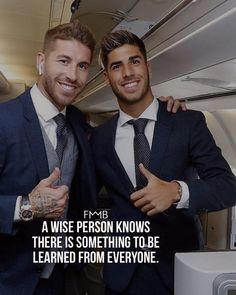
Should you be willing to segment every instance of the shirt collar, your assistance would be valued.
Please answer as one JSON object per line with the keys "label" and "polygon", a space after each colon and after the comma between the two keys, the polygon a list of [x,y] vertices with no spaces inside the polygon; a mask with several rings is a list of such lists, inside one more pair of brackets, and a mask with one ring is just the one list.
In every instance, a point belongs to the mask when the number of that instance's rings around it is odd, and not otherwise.
{"label": "shirt collar", "polygon": [[[144,118],[149,120],[156,121],[157,119],[157,114],[159,107],[159,103],[157,99],[153,99],[152,103],[149,105],[139,117],[140,118]],[[121,110],[119,111],[119,115],[118,124],[117,122],[118,127],[120,127],[124,125],[130,120],[135,119],[129,115]]]}
{"label": "shirt collar", "polygon": [[[35,109],[38,116],[39,117],[43,119],[46,122],[50,120],[60,113],[59,112],[55,105],[47,98],[41,92],[36,84],[34,84],[30,92]],[[66,107],[60,112],[64,115],[66,114]]]}

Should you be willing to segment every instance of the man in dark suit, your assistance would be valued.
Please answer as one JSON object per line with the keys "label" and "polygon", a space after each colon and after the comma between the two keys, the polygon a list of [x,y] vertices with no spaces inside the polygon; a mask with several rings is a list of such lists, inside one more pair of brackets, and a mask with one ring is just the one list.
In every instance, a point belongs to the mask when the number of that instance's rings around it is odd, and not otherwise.
{"label": "man in dark suit", "polygon": [[202,211],[210,211],[219,210],[236,204],[236,180],[207,127],[202,113],[195,111],[168,113],[165,104],[154,98],[149,84],[149,65],[147,61],[144,43],[135,35],[126,31],[117,31],[104,37],[101,43],[101,60],[105,70],[105,74],[119,103],[120,112],[94,131],[92,143],[96,169],[101,183],[105,185],[111,200],[111,215],[113,220],[124,221],[138,220],[150,222],[150,236],[160,236],[160,247],[157,251],[158,264],[148,264],[122,263],[106,264],[104,268],[104,278],[106,285],[106,292],[110,295],[145,295],[168,295],[173,294],[174,253],[200,249],[202,245],[201,230],[200,224],[197,214]]}
{"label": "man in dark suit", "polygon": [[85,84],[95,44],[94,38],[87,28],[75,21],[75,22],[58,26],[48,31],[45,36],[43,52],[38,53],[39,80],[34,86],[15,99],[0,105],[0,295],[29,295],[33,294],[42,295],[55,295],[64,294],[64,264],[33,264],[33,243],[32,236],[42,236],[42,226],[43,220],[78,220],[82,215],[84,209],[93,209],[95,205],[96,188],[94,168],[86,133],[87,126],[83,114],[76,108],[71,105]]}

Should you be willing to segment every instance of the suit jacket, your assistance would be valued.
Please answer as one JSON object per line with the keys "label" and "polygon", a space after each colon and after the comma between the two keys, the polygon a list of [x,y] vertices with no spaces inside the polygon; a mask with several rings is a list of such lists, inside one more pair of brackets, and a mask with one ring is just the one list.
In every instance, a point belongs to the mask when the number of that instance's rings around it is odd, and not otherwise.
{"label": "suit jacket", "polygon": [[[35,287],[40,277],[42,265],[33,265],[32,253],[33,249],[32,236],[37,236],[41,234],[42,224],[42,220],[35,220],[28,222],[14,222],[14,218],[15,204],[17,196],[27,194],[38,184],[40,180],[49,176],[49,172],[46,152],[38,118],[33,105],[29,90],[15,99],[0,105],[0,294],[13,295],[18,294],[27,295],[32,294]],[[68,219],[79,219],[82,215],[84,209],[93,209],[95,205],[96,188],[94,168],[90,149],[85,131],[87,127],[85,121],[81,112],[72,106],[68,106],[66,115],[71,125],[76,139],[78,143],[79,155],[74,178],[71,188],[70,194],[68,214]]]}
{"label": "suit jacket", "polygon": [[[117,220],[149,220],[151,225],[150,235],[160,235],[160,249],[156,252],[159,262],[156,266],[164,285],[173,290],[174,252],[182,252],[200,249],[202,245],[201,228],[197,214],[202,211],[212,211],[222,209],[236,204],[236,183],[235,178],[206,126],[205,119],[202,113],[195,111],[179,112],[175,114],[166,112],[166,103],[159,102],[159,109],[155,126],[151,151],[149,171],[165,181],[178,180],[186,181],[190,194],[189,209],[176,209],[174,205],[165,212],[149,218],[133,205],[130,200],[130,192],[134,188],[117,155],[114,146],[118,115],[95,130],[92,139],[92,146],[97,173],[101,181],[106,187],[112,202],[112,219]],[[134,272],[136,266],[132,264],[106,264],[104,270],[104,279],[109,288],[119,291],[124,290],[128,284]]]}

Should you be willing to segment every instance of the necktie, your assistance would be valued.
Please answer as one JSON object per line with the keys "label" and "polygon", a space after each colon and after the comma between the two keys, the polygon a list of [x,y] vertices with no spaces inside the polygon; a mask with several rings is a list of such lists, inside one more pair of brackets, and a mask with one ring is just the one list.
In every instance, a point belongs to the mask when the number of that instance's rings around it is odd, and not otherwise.
{"label": "necktie", "polygon": [[58,115],[53,118],[57,125],[56,133],[57,137],[57,143],[56,150],[59,160],[60,164],[61,164],[63,156],[63,153],[67,142],[68,136],[68,132],[66,124],[66,119],[64,115],[60,113]]}
{"label": "necktie", "polygon": [[147,139],[144,133],[145,128],[148,121],[148,119],[140,118],[141,119],[133,120],[129,121],[128,123],[133,125],[134,130],[135,134],[134,139],[133,145],[134,143],[134,152],[135,166],[136,182],[136,186],[139,187],[146,186],[147,184],[147,180],[141,173],[138,166],[141,162],[144,166],[144,167],[148,169],[149,165],[150,155],[150,147]]}

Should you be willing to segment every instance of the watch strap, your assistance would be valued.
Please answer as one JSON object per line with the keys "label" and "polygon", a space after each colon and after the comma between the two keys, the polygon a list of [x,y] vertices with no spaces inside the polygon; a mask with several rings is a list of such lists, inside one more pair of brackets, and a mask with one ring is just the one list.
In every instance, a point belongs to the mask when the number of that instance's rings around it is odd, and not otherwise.
{"label": "watch strap", "polygon": [[21,206],[25,206],[30,205],[29,196],[27,195],[23,195],[21,199]]}
{"label": "watch strap", "polygon": [[29,221],[33,219],[33,214],[30,202],[28,195],[23,195],[25,196],[22,196],[20,209],[19,216],[22,221]]}

